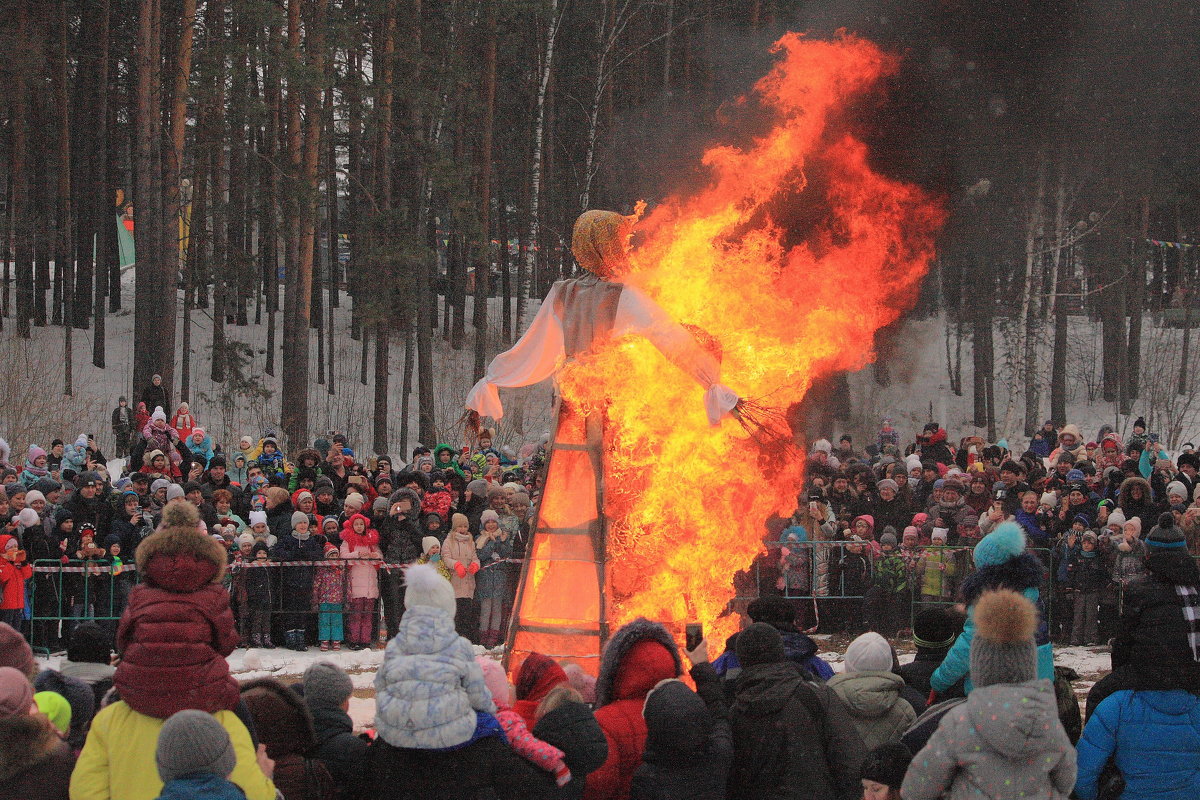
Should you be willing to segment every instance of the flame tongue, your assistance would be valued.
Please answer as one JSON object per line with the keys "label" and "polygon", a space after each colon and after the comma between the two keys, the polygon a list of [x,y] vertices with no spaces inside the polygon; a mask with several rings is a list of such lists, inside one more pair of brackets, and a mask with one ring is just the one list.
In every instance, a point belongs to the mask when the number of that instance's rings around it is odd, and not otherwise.
{"label": "flame tongue", "polygon": [[[934,253],[934,237],[944,218],[941,206],[914,187],[881,176],[868,166],[866,146],[851,135],[831,132],[830,119],[849,99],[869,88],[897,65],[873,43],[851,36],[820,42],[789,33],[775,45],[780,61],[755,87],[760,105],[773,116],[773,126],[745,149],[719,145],[704,153],[711,183],[692,197],[670,197],[637,225],[643,237],[629,282],[642,287],[676,319],[701,329],[722,352],[722,383],[780,410],[801,400],[814,379],[834,371],[861,367],[871,360],[874,331],[894,320],[910,303]],[[761,452],[761,443],[730,421],[715,430],[706,424],[699,387],[645,341],[628,337],[601,345],[589,358],[563,371],[563,396],[583,407],[606,407],[606,511],[610,521],[609,574],[613,627],[640,614],[682,629],[684,622],[703,621],[714,645],[734,630],[735,618],[718,619],[734,594],[731,578],[761,551],[767,517],[791,513],[802,478],[802,459]],[[790,244],[776,210],[793,208],[802,201],[811,224],[802,243]],[[821,179],[806,185],[806,172],[819,168]]]}

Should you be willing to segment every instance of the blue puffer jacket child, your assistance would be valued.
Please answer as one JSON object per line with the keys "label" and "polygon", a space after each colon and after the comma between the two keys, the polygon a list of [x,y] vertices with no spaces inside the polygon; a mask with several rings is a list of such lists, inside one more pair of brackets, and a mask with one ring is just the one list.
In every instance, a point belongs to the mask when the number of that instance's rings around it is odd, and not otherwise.
{"label": "blue puffer jacket child", "polygon": [[374,681],[377,694],[375,723],[378,735],[396,748],[442,750],[463,745],[473,740],[479,720],[477,713],[495,714],[496,709],[470,643],[455,632],[454,619],[456,606],[453,587],[431,564],[410,566],[406,571],[405,611],[400,621],[398,633],[387,645],[383,662]]}
{"label": "blue puffer jacket child", "polygon": [[1109,758],[1115,756],[1115,762],[1127,784],[1121,800],[1192,800],[1200,796],[1200,698],[1183,690],[1128,691],[1123,689],[1101,701],[1086,726],[1078,746],[1078,774],[1075,791],[1080,800],[1093,800],[1097,797],[1099,776]]}
{"label": "blue puffer jacket child", "polygon": [[947,691],[965,676],[965,690],[968,694],[974,687],[969,675],[970,645],[975,633],[974,608],[981,594],[986,590],[1007,589],[1020,593],[1039,609],[1039,622],[1036,637],[1039,679],[1054,680],[1053,654],[1046,621],[1042,612],[1039,587],[1044,578],[1044,567],[1036,557],[1026,552],[1026,537],[1021,527],[1016,522],[1003,522],[974,547],[974,559],[977,570],[965,579],[960,590],[967,607],[967,616],[963,630],[930,680],[931,687],[939,693]]}

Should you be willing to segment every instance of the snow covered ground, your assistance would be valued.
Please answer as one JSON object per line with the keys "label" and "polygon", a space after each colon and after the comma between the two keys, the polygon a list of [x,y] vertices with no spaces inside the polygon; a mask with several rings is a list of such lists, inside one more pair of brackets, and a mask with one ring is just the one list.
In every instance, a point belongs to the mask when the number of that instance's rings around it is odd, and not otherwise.
{"label": "snow covered ground", "polygon": [[[316,648],[310,648],[303,653],[280,648],[268,650],[254,648],[236,650],[227,659],[231,671],[238,680],[244,681],[262,677],[274,677],[286,683],[298,682],[306,668],[315,661],[328,661],[338,664],[350,674],[355,690],[350,702],[350,714],[357,729],[371,727],[375,715],[374,678],[383,658],[383,650],[339,651],[323,652]],[[1055,664],[1073,667],[1081,677],[1074,685],[1081,702],[1092,685],[1109,670],[1109,649],[1105,647],[1055,647]],[[819,656],[832,664],[836,672],[844,671],[843,653],[849,638],[815,635],[820,647]],[[910,643],[899,639],[895,643],[901,664],[910,662],[914,655]],[[502,647],[489,651],[480,646],[475,646],[476,655],[487,655],[498,659],[502,657]],[[43,665],[54,669],[62,659],[61,654],[48,658],[38,658]]]}

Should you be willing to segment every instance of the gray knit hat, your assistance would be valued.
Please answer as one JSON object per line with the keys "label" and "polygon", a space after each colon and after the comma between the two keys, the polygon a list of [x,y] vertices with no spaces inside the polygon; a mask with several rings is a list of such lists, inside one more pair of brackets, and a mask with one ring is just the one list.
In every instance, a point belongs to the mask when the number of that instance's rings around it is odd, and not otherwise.
{"label": "gray knit hat", "polygon": [[1010,590],[998,590],[984,593],[975,607],[974,616],[976,631],[970,647],[970,677],[976,687],[998,684],[1013,684],[1035,680],[1037,676],[1037,650],[1034,637],[1037,625],[1037,612],[1032,603],[1023,596]]}
{"label": "gray knit hat", "polygon": [[304,671],[303,678],[304,699],[311,708],[337,708],[352,694],[353,684],[349,675],[337,665],[327,661],[315,661]]}
{"label": "gray knit hat", "polygon": [[160,731],[156,752],[157,769],[161,780],[166,783],[183,776],[196,773],[211,773],[226,779],[233,770],[237,759],[229,735],[214,716],[202,711],[191,709],[178,712],[165,721]]}

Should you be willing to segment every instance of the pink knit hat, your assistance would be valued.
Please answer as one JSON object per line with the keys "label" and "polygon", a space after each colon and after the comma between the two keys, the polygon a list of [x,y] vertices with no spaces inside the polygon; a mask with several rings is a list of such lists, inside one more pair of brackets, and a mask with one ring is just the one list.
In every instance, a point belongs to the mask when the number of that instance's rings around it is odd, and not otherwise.
{"label": "pink knit hat", "polygon": [[502,667],[498,661],[484,656],[476,656],[476,660],[482,669],[485,683],[498,707],[511,707],[512,695],[512,690]]}

